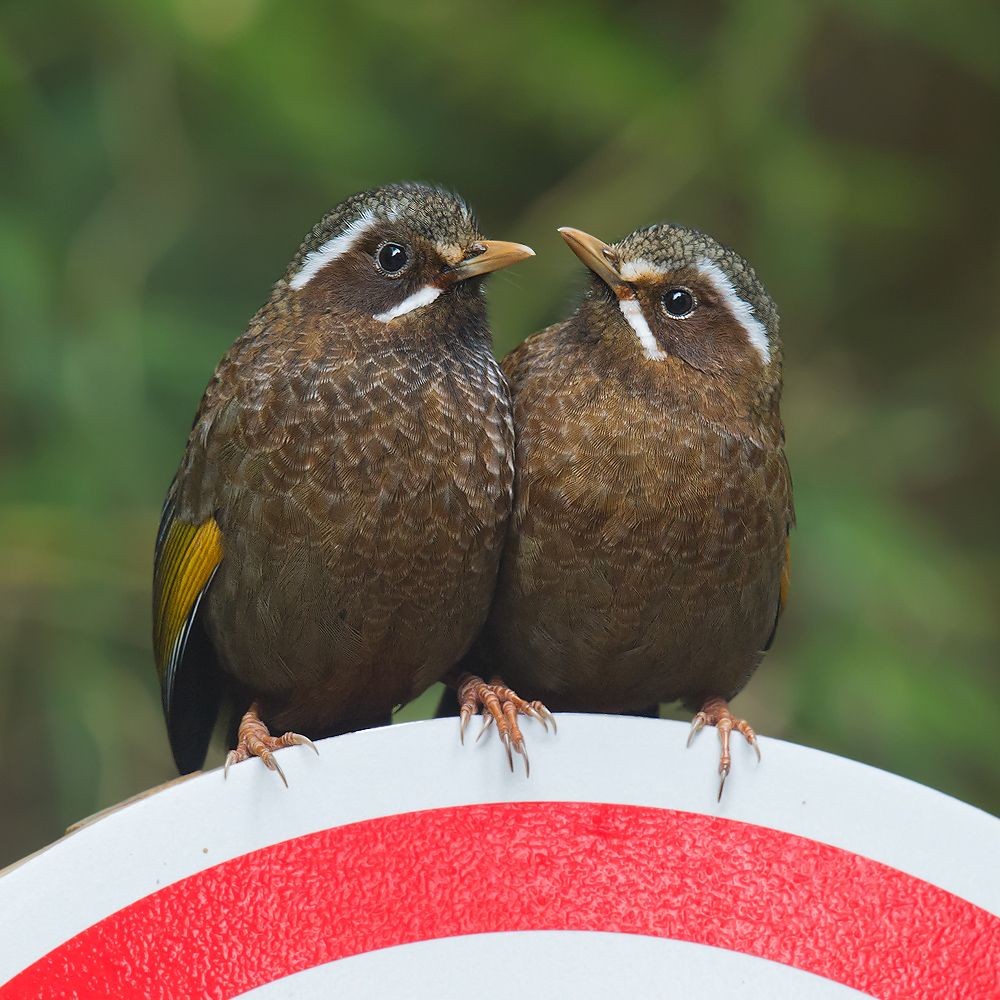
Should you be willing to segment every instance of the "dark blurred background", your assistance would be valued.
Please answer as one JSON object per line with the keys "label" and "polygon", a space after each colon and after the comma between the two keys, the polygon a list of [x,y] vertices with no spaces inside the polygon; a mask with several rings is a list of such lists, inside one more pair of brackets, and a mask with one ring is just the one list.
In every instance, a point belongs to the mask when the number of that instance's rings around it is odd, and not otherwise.
{"label": "dark blurred background", "polygon": [[[396,179],[434,180],[457,189],[476,208],[484,235],[530,243],[539,255],[489,282],[497,355],[568,312],[583,283],[583,270],[554,230],[572,224],[612,242],[639,225],[667,219],[705,229],[749,258],[780,307],[787,362],[784,412],[798,508],[789,606],[772,653],[735,705],[759,731],[873,763],[1000,813],[1000,509],[1000,7],[986,0],[673,2],[284,2],[273,0],[5,0],[0,8],[0,865],[55,839],[69,822],[172,776],[149,640],[151,554],[159,510],[207,379],[317,218],[349,193]],[[430,713],[433,692],[403,716]]]}

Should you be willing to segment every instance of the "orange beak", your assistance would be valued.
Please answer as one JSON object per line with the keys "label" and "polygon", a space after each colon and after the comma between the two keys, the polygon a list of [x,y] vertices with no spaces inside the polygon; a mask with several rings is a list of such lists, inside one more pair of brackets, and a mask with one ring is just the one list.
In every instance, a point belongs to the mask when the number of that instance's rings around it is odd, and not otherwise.
{"label": "orange beak", "polygon": [[480,240],[474,243],[470,249],[475,255],[468,258],[446,272],[446,278],[451,284],[474,276],[488,273],[504,268],[534,255],[534,251],[530,247],[513,242]]}
{"label": "orange beak", "polygon": [[570,248],[587,267],[608,284],[617,295],[625,282],[618,270],[618,255],[612,247],[588,233],[569,227],[563,227],[558,230]]}

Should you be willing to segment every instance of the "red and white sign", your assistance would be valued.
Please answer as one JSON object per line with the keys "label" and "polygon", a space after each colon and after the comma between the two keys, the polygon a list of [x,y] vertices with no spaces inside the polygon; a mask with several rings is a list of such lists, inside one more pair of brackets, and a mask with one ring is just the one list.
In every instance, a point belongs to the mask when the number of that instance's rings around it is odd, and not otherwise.
{"label": "red and white sign", "polygon": [[323,741],[318,758],[302,746],[279,752],[289,789],[257,760],[193,778],[128,806],[84,828],[0,879],[0,1000],[162,998],[435,997],[502,992],[517,997],[655,997],[752,990],[760,998],[1000,999],[1000,820],[922,786],[841,758],[762,737],[762,764],[740,743],[722,803],[716,803],[718,740],[705,730],[686,751],[686,726],[659,720],[563,715],[557,736],[526,725],[533,774],[509,773],[496,736],[462,748],[454,719],[395,726]]}

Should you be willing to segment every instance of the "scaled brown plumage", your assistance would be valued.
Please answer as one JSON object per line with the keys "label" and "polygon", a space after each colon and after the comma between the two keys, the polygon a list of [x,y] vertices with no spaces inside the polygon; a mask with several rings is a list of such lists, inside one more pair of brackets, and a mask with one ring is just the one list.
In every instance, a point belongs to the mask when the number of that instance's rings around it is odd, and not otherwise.
{"label": "scaled brown plumage", "polygon": [[743,688],[771,644],[787,586],[788,533],[795,517],[780,414],[781,356],[777,312],[755,274],[742,258],[702,233],[663,224],[635,232],[613,248],[576,229],[561,231],[571,247],[594,273],[590,289],[574,316],[529,338],[501,363],[513,395],[516,438],[515,507],[490,617],[463,666],[477,676],[498,674],[525,699],[540,699],[553,710],[627,712],[678,699],[697,714],[695,725],[718,724],[723,738],[722,781],[729,769],[728,734],[735,727],[757,746],[750,726],[732,718],[725,703]]}
{"label": "scaled brown plumage", "polygon": [[304,740],[294,733],[275,739],[267,729],[297,729],[314,738],[388,720],[390,712],[440,678],[465,652],[487,614],[511,506],[513,435],[508,391],[492,355],[480,276],[530,255],[528,247],[481,240],[466,205],[448,193],[407,183],[352,196],[312,230],[270,296],[218,367],[201,402],[180,468],[167,496],[157,545],[154,582],[154,643],[171,746],[182,773],[201,766],[221,700],[247,710],[232,761],[255,753],[273,767],[272,748]]}

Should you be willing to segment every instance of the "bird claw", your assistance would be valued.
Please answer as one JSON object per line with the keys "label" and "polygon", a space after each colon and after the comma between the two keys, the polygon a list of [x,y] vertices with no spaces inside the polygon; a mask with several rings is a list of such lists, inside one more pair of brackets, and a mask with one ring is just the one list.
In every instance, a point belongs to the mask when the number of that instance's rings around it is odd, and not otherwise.
{"label": "bird claw", "polygon": [[514,769],[513,764],[512,743],[510,734],[504,731],[501,735],[501,739],[505,748],[509,766],[512,773]]}
{"label": "bird claw", "polygon": [[694,716],[687,740],[687,746],[689,748],[695,736],[707,723],[707,718],[703,712],[699,712]]}
{"label": "bird claw", "polygon": [[228,771],[231,764],[238,763],[249,759],[253,756],[259,757],[267,768],[277,773],[287,789],[288,782],[279,764],[271,751],[265,747],[256,747],[250,751],[242,743],[238,748],[230,751],[227,755],[224,767],[224,778],[228,777]]}
{"label": "bird claw", "polygon": [[228,753],[224,767],[224,778],[228,776],[228,771],[231,765],[256,757],[260,758],[267,768],[277,773],[287,788],[289,783],[272,751],[295,745],[309,746],[319,755],[318,747],[307,737],[293,732],[288,732],[279,737],[271,736],[267,727],[260,718],[259,704],[255,701],[240,721],[237,747]]}
{"label": "bird claw", "polygon": [[555,716],[539,701],[527,702],[496,678],[488,684],[480,678],[470,674],[463,674],[459,677],[458,698],[460,705],[460,737],[463,743],[465,726],[472,715],[481,707],[483,723],[477,738],[477,742],[491,726],[495,724],[505,749],[510,769],[514,770],[513,757],[515,753],[523,758],[527,777],[531,773],[524,738],[517,721],[518,715],[525,715],[538,720],[548,732],[549,721],[556,732]]}
{"label": "bird claw", "polygon": [[[493,719],[492,715],[488,715],[484,709],[482,720],[483,718],[481,729],[476,738],[477,743],[487,730],[493,724]],[[501,734],[502,739],[504,734]]]}
{"label": "bird claw", "polygon": [[697,733],[707,725],[716,727],[719,734],[721,749],[719,769],[720,781],[717,801],[720,801],[726,780],[731,770],[730,734],[733,729],[739,732],[756,752],[758,763],[761,759],[761,753],[755,732],[745,720],[733,718],[725,700],[719,697],[714,697],[707,700],[693,719],[687,742],[688,747]]}
{"label": "bird claw", "polygon": [[522,739],[516,743],[514,748],[518,754],[522,757],[525,766],[526,778],[530,776],[530,765],[524,740]]}
{"label": "bird claw", "polygon": [[554,716],[542,703],[537,702],[526,703],[526,707],[523,709],[524,713],[537,720],[542,724],[546,732],[548,732],[548,724],[551,722],[553,733],[557,733],[557,724]]}

